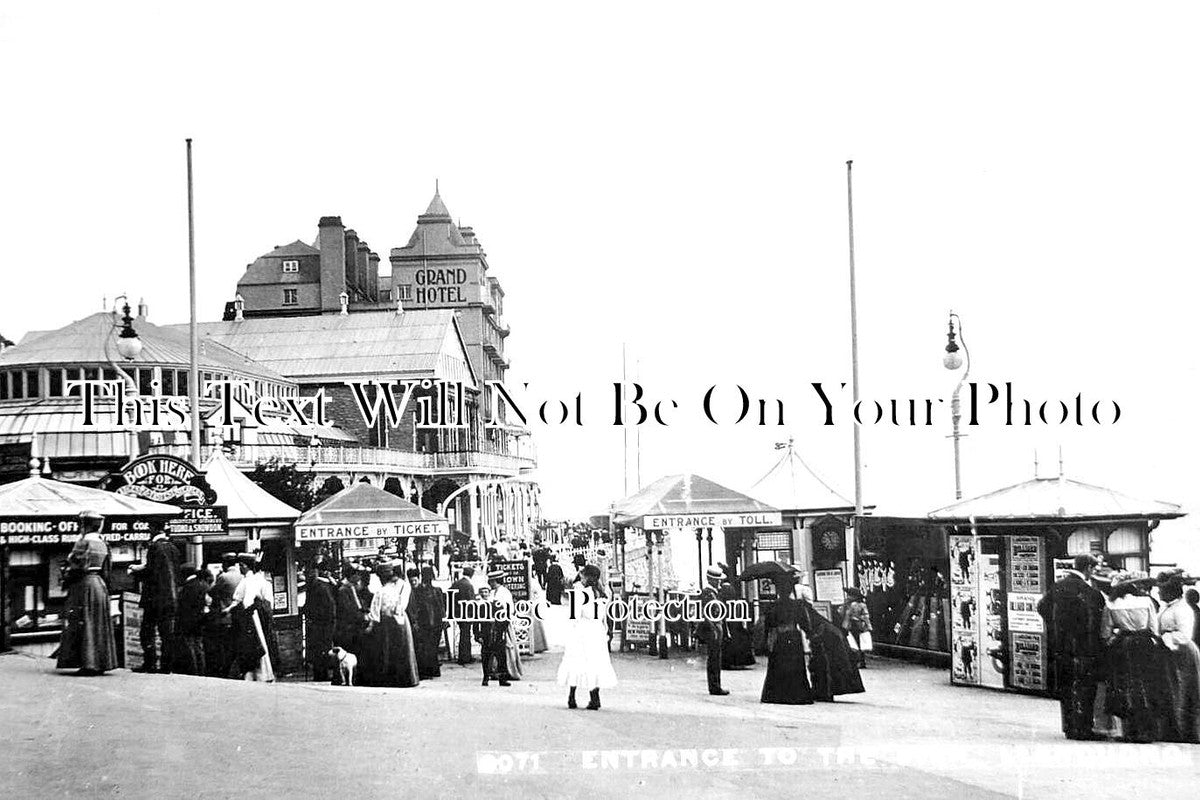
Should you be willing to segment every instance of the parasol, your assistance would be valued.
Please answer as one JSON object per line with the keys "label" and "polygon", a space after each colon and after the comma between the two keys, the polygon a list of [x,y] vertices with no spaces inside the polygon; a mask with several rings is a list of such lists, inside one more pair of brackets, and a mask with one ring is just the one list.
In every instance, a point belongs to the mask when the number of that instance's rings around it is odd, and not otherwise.
{"label": "parasol", "polygon": [[765,561],[749,565],[739,576],[740,580],[745,581],[766,578],[772,579],[786,575],[795,576],[797,571],[793,565],[780,561]]}

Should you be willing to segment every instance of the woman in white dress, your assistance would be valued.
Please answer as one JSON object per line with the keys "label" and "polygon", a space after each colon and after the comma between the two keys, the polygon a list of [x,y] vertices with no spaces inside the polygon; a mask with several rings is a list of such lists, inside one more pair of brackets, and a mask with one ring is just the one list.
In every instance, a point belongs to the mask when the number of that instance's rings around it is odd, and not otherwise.
{"label": "woman in white dress", "polygon": [[[257,554],[243,554],[238,558],[244,572],[243,578],[234,591],[232,606],[244,627],[241,636],[240,656],[238,662],[243,672],[243,680],[270,682],[275,680],[270,654],[272,649],[269,645],[270,617],[273,611],[273,592],[272,587],[261,572]],[[261,655],[255,660],[253,656],[261,650]],[[258,647],[250,647],[256,640]]]}
{"label": "woman in white dress", "polygon": [[1166,726],[1166,741],[1200,743],[1200,652],[1192,639],[1195,621],[1194,612],[1184,599],[1183,583],[1179,576],[1166,575],[1160,576],[1159,597],[1165,604],[1157,620],[1162,640],[1169,651],[1171,707]]}
{"label": "woman in white dress", "polygon": [[[558,683],[569,687],[568,708],[577,708],[576,691],[579,687],[588,688],[591,699],[586,708],[597,711],[600,707],[599,689],[615,686],[617,681],[608,649],[607,621],[606,616],[607,604],[598,567],[589,564],[581,570],[582,583],[569,590],[577,596],[568,599],[568,607],[576,610],[575,616],[571,621],[562,661],[558,671]],[[569,605],[573,598],[574,606]]]}

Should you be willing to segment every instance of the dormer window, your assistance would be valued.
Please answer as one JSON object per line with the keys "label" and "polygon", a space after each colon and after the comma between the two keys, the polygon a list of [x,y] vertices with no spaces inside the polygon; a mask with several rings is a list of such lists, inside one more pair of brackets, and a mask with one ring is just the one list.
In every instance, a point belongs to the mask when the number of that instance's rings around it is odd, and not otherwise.
{"label": "dormer window", "polygon": [[282,263],[282,273],[298,273],[299,269],[299,260],[284,260]]}

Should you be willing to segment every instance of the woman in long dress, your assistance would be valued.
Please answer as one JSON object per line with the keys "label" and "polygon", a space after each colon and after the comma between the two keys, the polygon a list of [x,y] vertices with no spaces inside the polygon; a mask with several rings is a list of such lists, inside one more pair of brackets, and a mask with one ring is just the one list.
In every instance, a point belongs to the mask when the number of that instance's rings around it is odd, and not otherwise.
{"label": "woman in long dress", "polygon": [[67,582],[69,586],[65,609],[65,624],[58,655],[57,668],[77,668],[80,675],[97,675],[117,667],[117,655],[108,594],[107,579],[110,564],[109,549],[97,532],[87,532],[76,542],[68,558]]}
{"label": "woman in long dress", "polygon": [[778,597],[764,616],[768,665],[761,696],[762,703],[791,704],[810,704],[814,703],[805,665],[804,635],[808,622],[802,601],[796,599],[794,593],[796,578],[792,575],[783,575],[774,579]]}
{"label": "woman in long dress", "polygon": [[[751,630],[746,622],[738,620],[727,620],[726,625],[728,639],[724,644],[722,655],[722,669],[743,669],[754,665],[753,643]],[[733,585],[726,580],[718,591],[718,598],[728,607],[731,602],[741,598]],[[724,568],[729,575],[728,568]]]}
{"label": "woman in long dress", "polygon": [[373,596],[369,616],[374,643],[376,663],[372,675],[377,686],[412,687],[419,684],[412,627],[406,612],[412,596],[412,585],[406,580],[402,580],[394,565],[382,564],[376,568],[381,582],[381,589]]}
{"label": "woman in long dress", "polygon": [[559,667],[557,678],[559,685],[569,687],[568,708],[577,708],[576,692],[581,686],[590,692],[589,711],[601,708],[600,689],[613,687],[617,683],[608,648],[606,597],[600,578],[600,571],[594,564],[583,567],[581,584],[570,591],[580,593],[575,599],[576,617],[571,620],[562,661]]}
{"label": "woman in long dress", "polygon": [[808,623],[806,630],[809,636],[811,651],[809,664],[810,676],[814,699],[818,701],[832,702],[836,695],[861,693],[865,691],[857,665],[841,628],[825,618],[806,600],[801,600]]}
{"label": "woman in long dress", "polygon": [[271,655],[273,649],[272,642],[273,588],[262,573],[257,554],[240,554],[239,562],[244,572],[243,578],[235,590],[231,608],[238,631],[235,646],[237,667],[246,681],[274,682],[275,678]]}
{"label": "woman in long dress", "polygon": [[1190,743],[1200,743],[1200,651],[1192,639],[1195,623],[1194,611],[1183,598],[1183,584],[1179,578],[1172,576],[1160,583],[1159,596],[1165,603],[1158,620],[1161,638],[1169,653],[1170,692],[1172,702],[1166,728],[1166,740]]}
{"label": "woman in long dress", "polygon": [[1168,711],[1167,663],[1158,634],[1158,619],[1152,602],[1133,579],[1117,575],[1107,590],[1107,601],[1101,617],[1101,635],[1106,644],[1103,673],[1103,683],[1105,688],[1104,709],[1106,713],[1121,720],[1125,740],[1133,742],[1151,742],[1160,739],[1163,718]]}

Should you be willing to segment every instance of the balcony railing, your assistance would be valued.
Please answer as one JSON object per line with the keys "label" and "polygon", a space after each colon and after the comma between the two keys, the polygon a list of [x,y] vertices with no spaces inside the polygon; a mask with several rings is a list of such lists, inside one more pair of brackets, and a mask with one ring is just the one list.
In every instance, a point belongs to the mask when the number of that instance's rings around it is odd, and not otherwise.
{"label": "balcony railing", "polygon": [[[463,470],[480,470],[514,474],[532,469],[537,465],[534,458],[521,455],[472,451],[426,452],[422,453],[370,447],[308,447],[277,445],[231,445],[225,454],[240,468],[252,468],[255,464],[277,459],[283,463],[291,463],[307,466],[316,471],[335,471],[349,467],[358,470],[385,471],[393,470],[422,473],[433,473]],[[190,457],[190,448],[186,445],[158,445],[151,448],[152,452],[177,456],[186,459]],[[206,461],[215,448],[210,444],[201,448],[201,460]]]}

